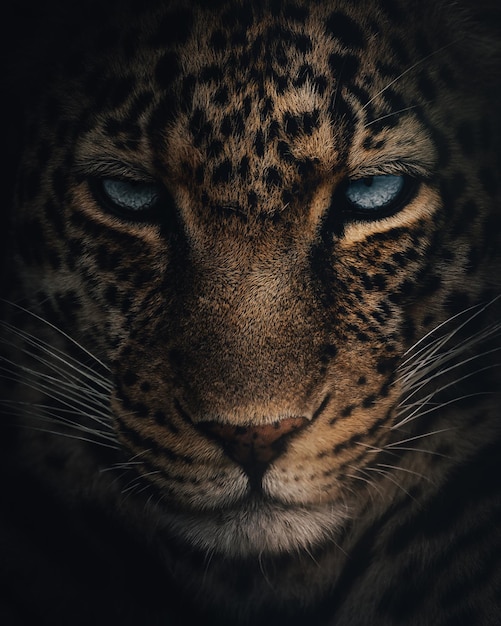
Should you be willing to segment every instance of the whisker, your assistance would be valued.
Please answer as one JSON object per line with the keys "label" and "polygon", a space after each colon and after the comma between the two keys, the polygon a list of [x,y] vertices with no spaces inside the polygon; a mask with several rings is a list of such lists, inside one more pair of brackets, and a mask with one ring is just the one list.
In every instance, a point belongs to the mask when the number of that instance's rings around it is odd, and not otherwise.
{"label": "whisker", "polygon": [[[397,380],[403,383],[413,379],[420,380],[430,372],[470,349],[479,345],[487,339],[491,339],[497,336],[501,331],[501,324],[495,324],[472,335],[467,339],[450,348],[446,351],[439,352],[440,347],[433,343],[428,347],[429,353],[422,352],[418,359],[416,354],[408,365],[399,368],[401,374]],[[442,346],[451,339],[452,334],[447,336],[446,341],[442,342]],[[484,356],[485,354],[477,356]]]}
{"label": "whisker", "polygon": [[473,311],[475,312],[461,324],[448,334],[444,336],[437,337],[436,341],[439,342],[438,349],[445,343],[453,337],[469,323],[473,321],[476,317],[484,312],[498,300],[501,296],[497,296],[483,305],[479,304],[473,305],[459,312],[442,322],[414,343],[404,354],[404,356],[410,354],[411,356],[401,364],[401,368],[405,368],[405,365],[416,357],[418,353],[415,352],[416,348],[422,344],[425,343],[423,350],[428,350],[432,344],[426,344],[425,342],[436,333],[445,326],[450,324],[457,319]]}
{"label": "whisker", "polygon": [[394,471],[400,471],[408,473],[433,484],[433,481],[428,477],[420,473],[410,469],[399,466],[381,463],[377,463],[377,467],[385,468]]}
{"label": "whisker", "polygon": [[72,411],[67,410],[63,412],[74,417],[80,416],[95,422],[108,431],[106,434],[104,430],[96,431],[96,427],[91,427],[69,418],[62,415],[63,411],[54,412],[52,407],[41,405],[5,400],[0,400],[0,406],[8,407],[13,414],[30,416],[40,420],[49,420],[54,422],[68,425],[86,432],[99,432],[104,436],[116,440],[112,426],[107,422],[97,418],[92,413],[79,411],[77,415]]}
{"label": "whisker", "polygon": [[75,435],[67,432],[51,430],[50,429],[20,424],[19,427],[29,430],[58,436],[59,437],[65,437],[70,439],[77,440],[95,445],[106,448],[116,450],[120,450],[120,447],[117,445],[108,444],[98,440],[92,439],[78,435]]}
{"label": "whisker", "polygon": [[403,108],[381,116],[364,124],[364,128],[366,128],[383,120],[417,108],[419,106],[417,105],[411,105],[411,106]]}
{"label": "whisker", "polygon": [[[395,442],[390,443],[385,446],[385,450],[387,448],[391,448],[407,443],[440,434],[453,431],[456,429],[449,426],[449,428],[438,429],[433,431],[431,431],[417,435]],[[392,429],[396,429],[395,425]]]}
{"label": "whisker", "polygon": [[[481,396],[494,395],[494,392],[476,392],[456,397],[448,401],[436,404],[433,407],[421,412],[419,410],[423,406],[427,406],[429,402],[416,403],[412,406],[417,406],[411,415],[406,417],[400,422],[391,428],[396,428],[417,418],[455,403],[469,398]],[[461,382],[481,372],[501,366],[501,364],[494,364],[469,373],[441,387],[428,396],[428,399]]]}
{"label": "whisker", "polygon": [[6,299],[0,298],[0,301],[29,315],[38,321],[52,329],[78,348],[84,353],[88,355],[92,360],[102,366],[106,371],[111,371],[109,367],[73,338],[62,330],[50,322],[34,312]]}
{"label": "whisker", "polygon": [[24,380],[23,385],[36,391],[41,393],[46,397],[54,400],[71,411],[79,412],[84,415],[89,410],[101,417],[105,418],[110,415],[107,410],[107,406],[92,401],[92,399],[81,393],[70,393],[66,390],[63,394],[57,387],[48,388],[38,382],[38,378],[34,377],[34,380]]}
{"label": "whisker", "polygon": [[364,110],[376,99],[380,96],[393,85],[400,80],[406,75],[433,57],[450,47],[457,43],[456,40],[441,47],[429,54],[419,60],[410,66],[389,83],[366,102],[362,108]]}
{"label": "whisker", "polygon": [[392,475],[388,470],[384,470],[380,468],[374,467],[367,467],[366,470],[371,471],[380,475],[392,483],[399,489],[409,497],[415,501],[415,497],[410,494]]}
{"label": "whisker", "polygon": [[[462,367],[466,364],[495,353],[501,351],[501,347],[497,347],[469,357],[444,369],[441,369],[430,376],[423,382],[419,378],[417,382],[421,383],[414,390],[412,385],[410,388],[410,393],[408,393],[404,401],[400,402],[400,406],[406,402],[432,381],[454,370]],[[475,370],[435,391],[435,394],[454,384],[479,373],[499,366],[500,365],[495,363]]]}
{"label": "whisker", "polygon": [[[25,347],[20,347],[12,340],[0,337],[0,341],[6,345],[13,347],[30,357],[62,375],[69,380],[77,380],[82,383],[82,377],[101,387],[108,393],[111,388],[110,381],[99,375],[91,368],[73,358],[46,342],[24,331],[4,322],[0,322],[1,325],[13,335],[22,339],[25,344],[30,345],[44,354],[49,356],[51,360],[44,359],[39,355]],[[76,374],[70,374],[67,367],[76,372]],[[61,368],[60,362],[66,367]]]}

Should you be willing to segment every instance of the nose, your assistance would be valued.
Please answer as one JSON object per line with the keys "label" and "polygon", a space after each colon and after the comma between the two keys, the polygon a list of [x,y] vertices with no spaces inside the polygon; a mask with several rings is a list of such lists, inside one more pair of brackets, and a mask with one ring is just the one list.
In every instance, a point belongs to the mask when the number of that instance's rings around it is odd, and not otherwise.
{"label": "nose", "polygon": [[203,422],[198,424],[199,428],[209,436],[217,441],[222,447],[225,453],[234,461],[240,465],[248,475],[252,484],[259,485],[262,477],[268,465],[280,455],[285,449],[286,443],[292,434],[305,427],[311,421],[304,417],[289,417],[273,423],[256,426],[241,426],[217,422]]}

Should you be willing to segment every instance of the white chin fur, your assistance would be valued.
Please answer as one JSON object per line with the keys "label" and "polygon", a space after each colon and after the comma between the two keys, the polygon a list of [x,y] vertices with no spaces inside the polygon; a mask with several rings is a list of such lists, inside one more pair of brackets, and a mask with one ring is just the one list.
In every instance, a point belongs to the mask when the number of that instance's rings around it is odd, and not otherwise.
{"label": "white chin fur", "polygon": [[164,518],[167,527],[170,532],[195,548],[210,554],[215,553],[234,558],[308,550],[319,544],[335,540],[335,536],[347,518],[347,512],[335,507],[286,507],[282,505],[264,501],[247,501],[239,507],[209,512],[168,514]]}

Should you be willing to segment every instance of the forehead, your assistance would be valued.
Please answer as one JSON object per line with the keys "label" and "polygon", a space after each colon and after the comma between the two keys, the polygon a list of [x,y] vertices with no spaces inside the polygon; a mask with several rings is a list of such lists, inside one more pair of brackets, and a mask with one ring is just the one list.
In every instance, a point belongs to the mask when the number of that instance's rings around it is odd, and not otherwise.
{"label": "forehead", "polygon": [[[125,152],[145,151],[144,162],[154,161],[174,179],[222,187],[246,180],[255,190],[258,179],[269,197],[279,187],[293,190],[298,179],[357,166],[352,160],[353,144],[364,142],[364,150],[357,153],[365,158],[375,146],[381,159],[389,130],[399,125],[415,125],[404,148],[410,153],[423,150],[424,137],[413,111],[424,97],[405,89],[416,80],[416,73],[408,70],[427,53],[422,38],[411,38],[393,4],[375,2],[362,4],[340,0],[320,2],[271,2],[165,3],[149,11],[137,5],[137,13],[122,11],[111,16],[106,26],[96,30],[82,49],[92,51],[83,63],[87,69],[86,80],[70,92],[83,101],[90,99],[96,124],[82,143],[81,152],[115,151],[122,158]],[[406,22],[417,19],[410,4]],[[432,55],[427,63],[427,73],[431,72]]]}

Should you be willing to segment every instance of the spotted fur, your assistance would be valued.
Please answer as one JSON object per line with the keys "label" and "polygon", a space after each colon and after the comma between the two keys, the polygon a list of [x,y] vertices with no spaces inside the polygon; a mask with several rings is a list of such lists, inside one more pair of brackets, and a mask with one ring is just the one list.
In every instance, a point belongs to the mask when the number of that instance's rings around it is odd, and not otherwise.
{"label": "spotted fur", "polygon": [[[224,0],[217,2],[130,2],[103,7],[88,3],[65,20],[63,30],[31,77],[25,135],[12,220],[1,368],[9,384],[3,400],[6,416],[5,472],[15,472],[16,481],[3,480],[9,512],[4,525],[8,544],[4,586],[11,590],[5,611],[22,623],[219,624],[411,625],[496,624],[501,606],[501,555],[499,473],[500,210],[498,93],[499,71],[494,5],[471,6],[466,2]],[[349,201],[360,180],[400,188],[392,200],[370,208]]]}

